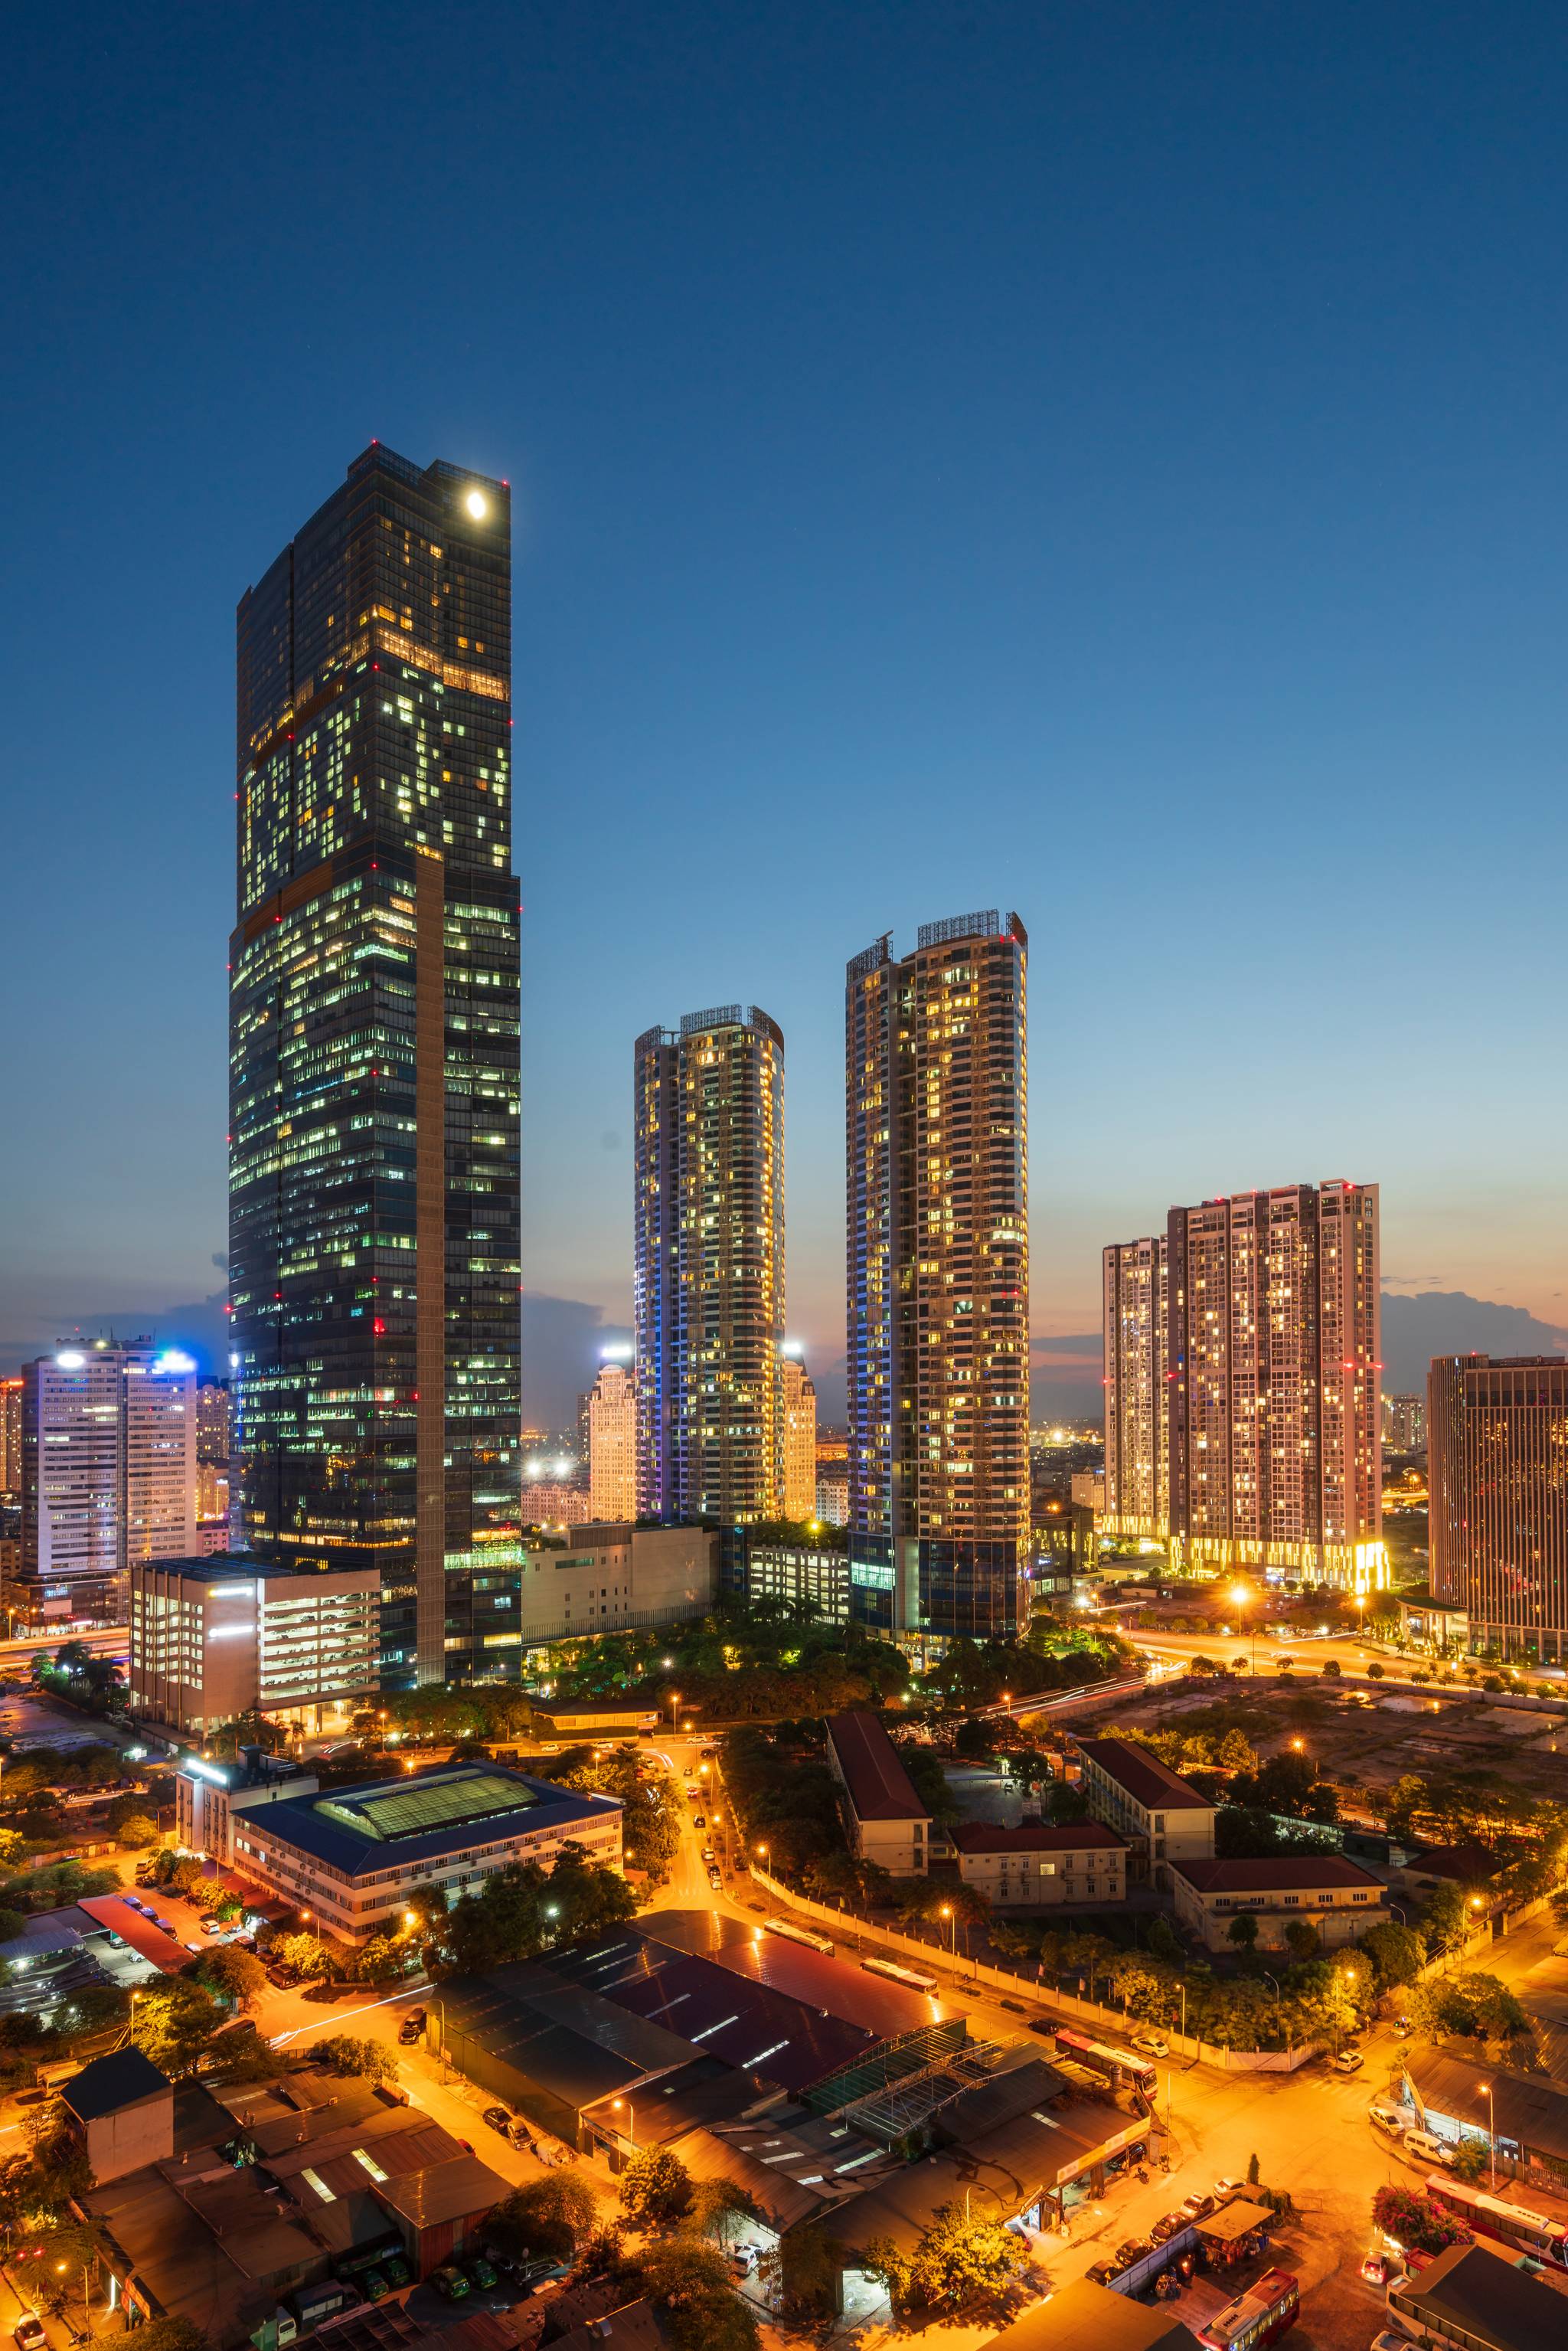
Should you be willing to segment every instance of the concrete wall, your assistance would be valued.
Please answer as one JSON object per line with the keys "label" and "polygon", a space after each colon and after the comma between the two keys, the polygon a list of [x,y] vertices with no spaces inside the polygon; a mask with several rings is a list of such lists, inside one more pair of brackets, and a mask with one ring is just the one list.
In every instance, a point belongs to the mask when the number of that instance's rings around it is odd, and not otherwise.
{"label": "concrete wall", "polygon": [[[780,1907],[864,1950],[952,1973],[957,1996],[967,1987],[980,1987],[1005,1998],[1032,2001],[1037,2010],[1124,2042],[1137,2029],[1121,2013],[1040,1985],[1031,1976],[968,1960],[948,1971],[944,1954],[927,1942],[877,1926],[872,1927],[851,1915],[812,1900],[787,1887],[754,1865],[749,1875]],[[1318,2043],[1278,2052],[1243,2052],[1219,2048],[1161,2027],[1173,2053],[1229,2072],[1293,2072],[1318,2053]]]}
{"label": "concrete wall", "polygon": [[105,2116],[90,2120],[84,2128],[88,2158],[98,2184],[103,2185],[147,2165],[173,2156],[172,2090],[161,2090],[146,2099]]}

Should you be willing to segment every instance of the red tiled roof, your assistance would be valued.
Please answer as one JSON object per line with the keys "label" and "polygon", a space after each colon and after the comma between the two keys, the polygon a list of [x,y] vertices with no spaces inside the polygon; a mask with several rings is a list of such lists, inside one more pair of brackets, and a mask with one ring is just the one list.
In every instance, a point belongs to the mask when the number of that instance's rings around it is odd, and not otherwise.
{"label": "red tiled roof", "polygon": [[1469,1842],[1448,1847],[1433,1847],[1419,1851],[1408,1866],[1413,1874],[1429,1876],[1460,1884],[1488,1882],[1500,1872],[1501,1865],[1497,1855],[1479,1843]]}
{"label": "red tiled roof", "polygon": [[1083,1849],[1127,1850],[1127,1841],[1103,1823],[1089,1821],[1052,1825],[1031,1821],[1010,1828],[985,1823],[965,1823],[950,1831],[951,1842],[959,1851],[969,1854],[1048,1852]]}
{"label": "red tiled roof", "polygon": [[1081,1752],[1144,1806],[1161,1810],[1211,1809],[1213,1802],[1143,1746],[1113,1737],[1081,1741]]}
{"label": "red tiled roof", "polygon": [[1383,1891],[1381,1880],[1339,1855],[1326,1852],[1322,1855],[1301,1854],[1255,1859],[1173,1860],[1168,1865],[1200,1893],[1301,1891],[1336,1887],[1360,1887]]}
{"label": "red tiled roof", "polygon": [[181,1941],[166,1934],[143,1915],[131,1909],[122,1895],[111,1895],[82,1897],[78,1906],[101,1926],[114,1932],[164,1974],[177,1974],[191,1962],[192,1954]]}
{"label": "red tiled roof", "polygon": [[870,1711],[854,1711],[830,1717],[825,1726],[855,1813],[861,1821],[893,1820],[929,1820],[931,1816],[917,1794],[881,1719]]}

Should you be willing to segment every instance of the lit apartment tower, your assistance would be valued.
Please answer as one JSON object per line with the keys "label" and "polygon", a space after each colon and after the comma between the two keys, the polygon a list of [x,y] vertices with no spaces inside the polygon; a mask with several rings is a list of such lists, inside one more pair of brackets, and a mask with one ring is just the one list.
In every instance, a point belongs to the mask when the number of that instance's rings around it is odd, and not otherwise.
{"label": "lit apartment tower", "polygon": [[22,1478],[22,1403],[23,1381],[19,1375],[0,1380],[0,1496],[16,1497],[20,1495]]}
{"label": "lit apartment tower", "polygon": [[1397,1453],[1414,1454],[1425,1451],[1427,1440],[1427,1397],[1419,1395],[1385,1395],[1382,1399],[1382,1433],[1385,1448]]}
{"label": "lit apartment tower", "polygon": [[729,1005],[685,1017],[678,1030],[649,1029],[634,1048],[634,1312],[639,1423],[639,1501],[641,1513],[672,1522],[707,1515],[736,1525],[779,1516],[782,1486],[784,1277],[783,1037],[777,1024],[760,1008]]}
{"label": "lit apartment tower", "polygon": [[229,1493],[230,1393],[228,1381],[208,1379],[201,1381],[196,1391],[197,1518],[204,1522],[227,1520]]}
{"label": "lit apartment tower", "polygon": [[1499,1359],[1475,1354],[1434,1359],[1428,1374],[1427,1426],[1431,1590],[1436,1598],[1466,1609],[1472,1650],[1498,1649],[1507,1660],[1568,1663],[1568,1362],[1560,1357]]}
{"label": "lit apartment tower", "polygon": [[465,1679],[482,1667],[492,1597],[473,1567],[476,1547],[517,1528],[519,1438],[518,911],[511,864],[509,495],[506,485],[440,461],[423,470],[374,444],[238,606],[237,924],[231,947],[230,1253],[238,1539],[282,1564],[379,1568],[384,1686]]}
{"label": "lit apartment tower", "polygon": [[635,1374],[628,1364],[607,1355],[586,1401],[587,1441],[590,1475],[589,1516],[596,1522],[631,1522],[637,1515],[637,1387]]}
{"label": "lit apartment tower", "polygon": [[1105,1415],[1105,1520],[1107,1528],[1119,1535],[1163,1539],[1168,1530],[1168,1452],[1166,1439],[1168,1307],[1166,1240],[1162,1235],[1108,1248],[1103,1253]]}
{"label": "lit apartment tower", "polygon": [[143,1341],[125,1345],[100,1341],[64,1349],[24,1367],[21,1582],[36,1617],[123,1619],[128,1569],[133,1562],[183,1556],[196,1549],[195,1366],[189,1355]]}
{"label": "lit apartment tower", "polygon": [[[1272,1568],[1354,1589],[1378,1588],[1387,1578],[1381,1532],[1380,1327],[1377,1187],[1338,1184],[1276,1187],[1171,1210],[1165,1237],[1107,1250],[1104,1264],[1108,1531],[1169,1538],[1173,1557],[1193,1566]],[[1163,1281],[1166,1302],[1163,1363],[1156,1290]]]}
{"label": "lit apartment tower", "polygon": [[816,1455],[817,1410],[815,1387],[798,1353],[787,1349],[780,1366],[782,1387],[783,1435],[781,1516],[793,1521],[809,1521],[816,1516],[817,1478]]}
{"label": "lit apartment tower", "polygon": [[1018,918],[988,911],[921,927],[914,954],[894,959],[886,936],[849,964],[846,980],[849,1481],[852,1614],[858,1622],[915,1635],[1011,1634],[1026,1616],[1030,1533],[1026,1020],[1027,935]]}

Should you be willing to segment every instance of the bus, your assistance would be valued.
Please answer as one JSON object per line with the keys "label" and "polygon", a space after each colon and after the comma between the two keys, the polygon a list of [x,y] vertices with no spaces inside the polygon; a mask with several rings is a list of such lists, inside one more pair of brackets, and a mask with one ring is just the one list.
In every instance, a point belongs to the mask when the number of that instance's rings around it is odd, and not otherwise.
{"label": "bus", "polygon": [[1155,2066],[1129,2053],[1096,2042],[1085,2033],[1065,2027],[1056,2027],[1054,2036],[1058,2047],[1070,2050],[1118,2087],[1124,2084],[1134,2088],[1140,2096],[1152,2102],[1157,2094],[1157,2074]]}
{"label": "bus", "polygon": [[775,1917],[765,1920],[766,1931],[807,1946],[825,1955],[832,1956],[835,1951],[835,1944],[830,1938],[784,1918]]}
{"label": "bus", "polygon": [[1258,2351],[1258,2347],[1279,2340],[1295,2322],[1299,2313],[1299,2280],[1291,2273],[1275,2270],[1268,2272],[1214,2317],[1197,2327],[1197,2341],[1210,2351]]}
{"label": "bus", "polygon": [[1503,2248],[1525,2252],[1542,2262],[1568,2270],[1568,2226],[1524,2206],[1510,2202],[1474,2185],[1437,2173],[1425,2180],[1425,2192],[1429,2199],[1461,2221],[1479,2237],[1500,2241]]}
{"label": "bus", "polygon": [[934,1975],[878,1958],[862,1959],[861,1965],[863,1970],[909,1989],[927,1993],[935,1993],[938,1980]]}

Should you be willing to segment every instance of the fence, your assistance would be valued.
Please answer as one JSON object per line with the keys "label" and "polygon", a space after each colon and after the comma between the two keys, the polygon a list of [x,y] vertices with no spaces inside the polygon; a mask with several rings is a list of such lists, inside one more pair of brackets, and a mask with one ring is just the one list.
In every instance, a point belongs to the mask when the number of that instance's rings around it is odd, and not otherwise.
{"label": "fence", "polygon": [[[912,1958],[925,1969],[938,1964],[957,1980],[957,1987],[985,1988],[1009,2001],[1028,2000],[1043,2010],[1094,2030],[1126,2033],[1130,2028],[1128,2017],[1093,2001],[1044,1988],[1032,1977],[973,1960],[952,1966],[928,1943],[821,1904],[782,1885],[753,1863],[751,1879],[784,1908],[831,1929],[840,1939],[852,1934],[857,1943],[891,1955]],[[1235,2073],[1293,2072],[1319,2052],[1316,2043],[1277,2052],[1234,2051],[1161,2028],[1172,2053],[1224,2071]]]}

